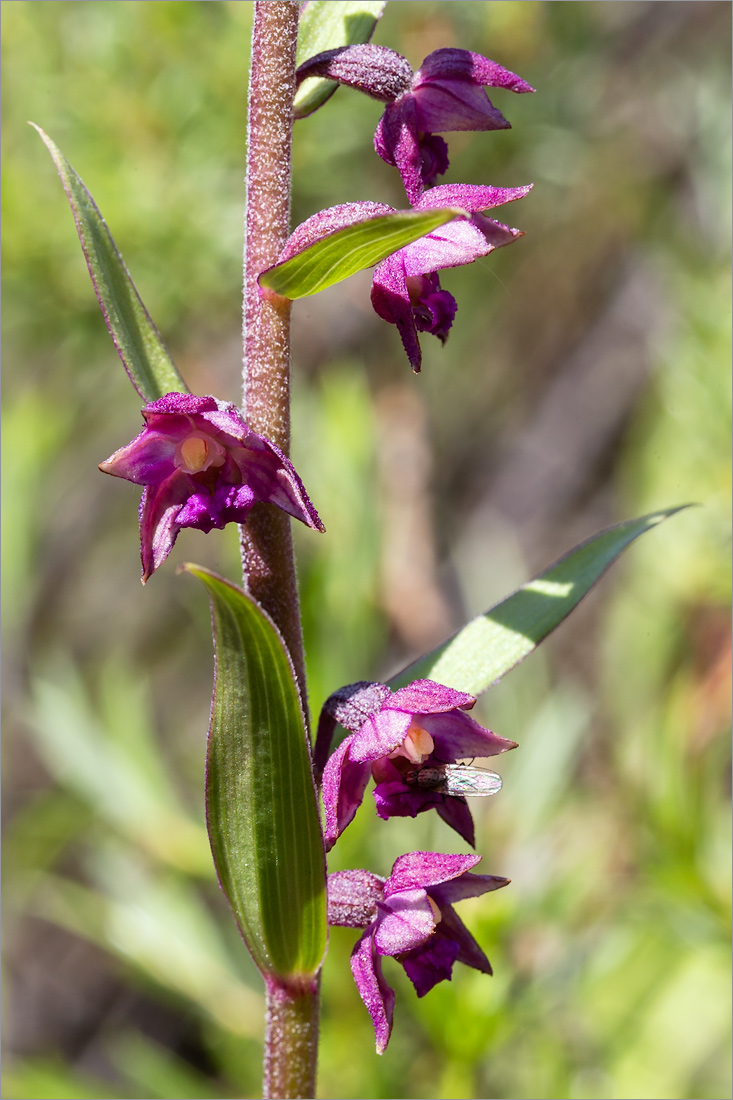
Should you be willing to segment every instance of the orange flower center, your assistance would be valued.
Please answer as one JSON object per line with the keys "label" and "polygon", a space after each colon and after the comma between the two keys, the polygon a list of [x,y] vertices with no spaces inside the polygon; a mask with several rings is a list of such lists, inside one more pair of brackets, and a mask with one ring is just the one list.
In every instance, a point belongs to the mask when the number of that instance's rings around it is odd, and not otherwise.
{"label": "orange flower center", "polygon": [[389,754],[389,758],[406,757],[412,764],[419,765],[434,751],[434,741],[429,732],[419,725],[414,717],[404,739],[400,745]]}
{"label": "orange flower center", "polygon": [[209,454],[209,448],[206,440],[200,437],[193,436],[184,440],[180,446],[180,455],[183,463],[187,470],[192,473],[198,472],[205,467]]}

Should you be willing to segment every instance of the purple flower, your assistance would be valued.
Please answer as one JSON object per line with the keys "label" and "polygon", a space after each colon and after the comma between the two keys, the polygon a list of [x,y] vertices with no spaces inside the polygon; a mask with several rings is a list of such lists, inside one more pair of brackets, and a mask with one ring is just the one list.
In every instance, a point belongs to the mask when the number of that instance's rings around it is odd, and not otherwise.
{"label": "purple flower", "polygon": [[[421,352],[417,332],[429,332],[445,342],[457,308],[454,298],[441,287],[437,271],[467,264],[521,237],[524,233],[487,217],[481,212],[521,198],[531,190],[532,185],[513,188],[455,184],[436,187],[425,193],[412,207],[418,211],[454,206],[466,211],[466,217],[455,219],[389,256],[374,269],[371,298],[374,309],[382,319],[397,326],[410,363],[415,373],[421,370]],[[393,208],[381,203],[357,202],[329,208],[314,215],[298,226],[288,240],[279,259],[282,263],[338,230],[365,220],[394,212]]]}
{"label": "purple flower", "polygon": [[449,222],[383,260],[375,269],[371,297],[374,309],[382,319],[396,325],[412,368],[417,373],[421,368],[421,353],[418,332],[429,332],[445,343],[457,309],[454,297],[441,287],[437,271],[467,264],[521,237],[523,232],[486,217],[482,211],[522,198],[531,190],[532,185],[516,188],[448,184],[435,187],[424,193],[414,206],[416,211],[456,205],[466,210],[470,217]]}
{"label": "purple flower", "polygon": [[398,167],[411,203],[416,202],[425,187],[429,187],[448,167],[447,145],[435,133],[454,131],[507,129],[510,124],[488,98],[483,86],[497,87],[518,93],[533,92],[533,88],[519,77],[481,55],[464,50],[450,48],[433,51],[415,74],[406,59],[394,51],[371,43],[326,51],[310,59],[298,68],[298,81],[310,76],[322,76],[353,87],[388,104],[375,133],[375,150],[386,162]]}
{"label": "purple flower", "polygon": [[326,702],[315,753],[317,765],[328,750],[335,721],[351,731],[329,758],[323,771],[323,799],[326,822],[325,839],[329,850],[356,814],[371,775],[377,783],[374,793],[378,814],[383,820],[395,816],[414,816],[434,807],[440,816],[469,843],[474,844],[473,821],[464,796],[444,792],[430,782],[424,783],[418,778],[423,770],[439,774],[441,767],[465,758],[489,757],[516,747],[516,743],[488,731],[464,712],[475,705],[475,697],[429,680],[418,680],[393,693],[385,685],[365,683],[340,690]]}
{"label": "purple flower", "polygon": [[391,1035],[395,994],[383,977],[381,957],[394,956],[401,964],[421,998],[439,982],[451,979],[453,963],[459,961],[489,975],[493,973],[488,958],[452,908],[454,902],[503,887],[510,881],[506,878],[472,874],[469,870],[481,860],[478,855],[451,855],[428,852],[414,852],[397,858],[387,881],[364,870],[336,872],[328,877],[328,924],[365,928],[352,953],[351,967],[359,992],[371,1016],[375,1030],[377,1053],[383,1053]]}
{"label": "purple flower", "polygon": [[102,471],[145,486],[139,512],[143,584],[166,559],[181,528],[190,527],[207,532],[231,522],[243,523],[255,502],[271,502],[312,528],[323,531],[323,526],[291,462],[271,441],[251,431],[234,406],[211,397],[172,392],[147,405],[141,410],[146,425],[141,434],[99,466]]}

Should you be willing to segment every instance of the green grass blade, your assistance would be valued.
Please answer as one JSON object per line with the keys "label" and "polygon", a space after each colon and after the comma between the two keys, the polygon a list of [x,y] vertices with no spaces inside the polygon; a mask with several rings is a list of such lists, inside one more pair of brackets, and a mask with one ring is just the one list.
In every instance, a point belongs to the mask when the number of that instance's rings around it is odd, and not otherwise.
{"label": "green grass blade", "polygon": [[393,690],[419,678],[429,678],[451,687],[477,695],[484,691],[525,658],[564,620],[622,552],[637,538],[686,506],[680,506],[621,523],[604,530],[580,544],[549,568],[482,615],[472,620],[453,637],[388,681]]}
{"label": "green grass blade", "polygon": [[325,855],[300,699],[292,667],[280,635],[268,616],[240,589],[202,567],[187,564],[183,567],[206,585],[211,599],[215,641],[216,667],[207,758],[207,823],[217,872],[245,940],[260,970],[289,981],[313,975],[320,966],[326,943]]}
{"label": "green grass blade", "polygon": [[99,209],[80,178],[58,148],[41,128],[31,123],[38,132],[49,151],[60,176],[72,210],[77,230],[94,288],[111,337],[133,385],[146,403],[173,391],[184,392],[188,389],[172,361],[159,333],[141,299]]}
{"label": "green grass blade", "polygon": [[313,295],[384,259],[388,256],[457,217],[467,216],[460,208],[447,207],[424,211],[399,211],[366,219],[330,234],[283,262],[262,273],[259,277],[259,285],[291,300]]}
{"label": "green grass blade", "polygon": [[[296,64],[300,65],[318,53],[343,46],[364,43],[370,40],[377,22],[386,7],[386,0],[316,0],[310,0],[304,7],[300,18]],[[294,118],[302,118],[310,114],[323,104],[339,87],[336,82],[320,78],[309,78],[302,83],[294,98]]]}

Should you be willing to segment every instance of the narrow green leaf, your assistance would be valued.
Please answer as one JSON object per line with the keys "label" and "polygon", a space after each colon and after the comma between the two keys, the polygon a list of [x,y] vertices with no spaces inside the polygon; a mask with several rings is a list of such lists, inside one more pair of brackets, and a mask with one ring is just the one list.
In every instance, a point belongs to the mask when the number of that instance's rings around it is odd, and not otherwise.
{"label": "narrow green leaf", "polygon": [[[386,6],[386,0],[371,2],[363,0],[310,0],[304,6],[300,17],[296,64],[300,65],[318,53],[343,46],[368,42]],[[319,78],[309,78],[302,83],[294,98],[294,117],[299,118],[307,116],[324,103],[339,88],[336,82]]]}
{"label": "narrow green leaf", "polygon": [[449,640],[392,678],[389,685],[394,689],[420,678],[428,678],[477,696],[525,658],[571,612],[627,546],[638,537],[682,509],[685,505],[652,514],[608,528],[580,544],[549,568],[482,615],[474,619]]}
{"label": "narrow green leaf", "polygon": [[388,256],[457,217],[467,217],[466,212],[459,208],[447,207],[423,211],[399,211],[366,219],[329,234],[290,258],[262,273],[259,277],[259,284],[286,298],[295,299],[313,295],[384,259]]}
{"label": "narrow green leaf", "polygon": [[172,361],[166,348],[137,291],[100,211],[82,181],[54,143],[40,127],[31,123],[40,135],[51,155],[58,171],[71,206],[77,230],[94,288],[106,323],[115,346],[135,389],[146,402],[152,401],[171,391],[188,392],[188,389]]}
{"label": "narrow green leaf", "polygon": [[187,563],[183,568],[205,583],[211,599],[216,653],[216,667],[207,758],[207,824],[218,876],[253,958],[262,971],[290,981],[316,973],[326,946],[325,854],[300,698],[290,660],[277,628],[257,604],[240,589],[202,567]]}

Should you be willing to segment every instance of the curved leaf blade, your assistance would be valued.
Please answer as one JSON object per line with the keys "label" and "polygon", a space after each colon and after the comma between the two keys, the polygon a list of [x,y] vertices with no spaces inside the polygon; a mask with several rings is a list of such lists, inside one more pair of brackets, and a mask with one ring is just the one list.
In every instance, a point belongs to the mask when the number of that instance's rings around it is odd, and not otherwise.
{"label": "curved leaf blade", "polygon": [[290,660],[278,631],[267,615],[244,591],[204,568],[188,563],[181,567],[206,584],[211,601],[215,643],[216,666],[207,756],[207,825],[217,873],[249,950],[261,971],[289,982],[312,976],[320,966],[326,947],[326,899],[325,854],[300,698]]}
{"label": "curved leaf blade", "polygon": [[259,277],[259,285],[292,300],[315,294],[384,259],[388,256],[457,217],[468,217],[461,208],[447,207],[424,211],[399,211],[366,219],[329,234],[290,258],[263,272]]}
{"label": "curved leaf blade", "polygon": [[[386,0],[308,0],[301,11],[296,59],[296,65],[300,65],[318,53],[343,46],[365,43],[370,40],[376,25],[386,6]],[[303,82],[297,91],[294,100],[294,118],[302,118],[312,113],[326,101],[338,88],[337,82],[319,78],[309,78]]]}
{"label": "curved leaf blade", "polygon": [[146,403],[173,391],[184,392],[188,391],[136,289],[122,257],[96,204],[80,178],[55,144],[41,128],[32,123],[51,154],[67,195],[91,278],[106,324],[119,355],[134,387]]}
{"label": "curved leaf blade", "polygon": [[543,572],[483,614],[474,619],[447,641],[403,670],[388,682],[394,690],[418,678],[429,678],[453,688],[478,695],[494,684],[527,656],[565,619],[623,551],[638,537],[688,505],[683,505],[617,524],[584,541]]}

